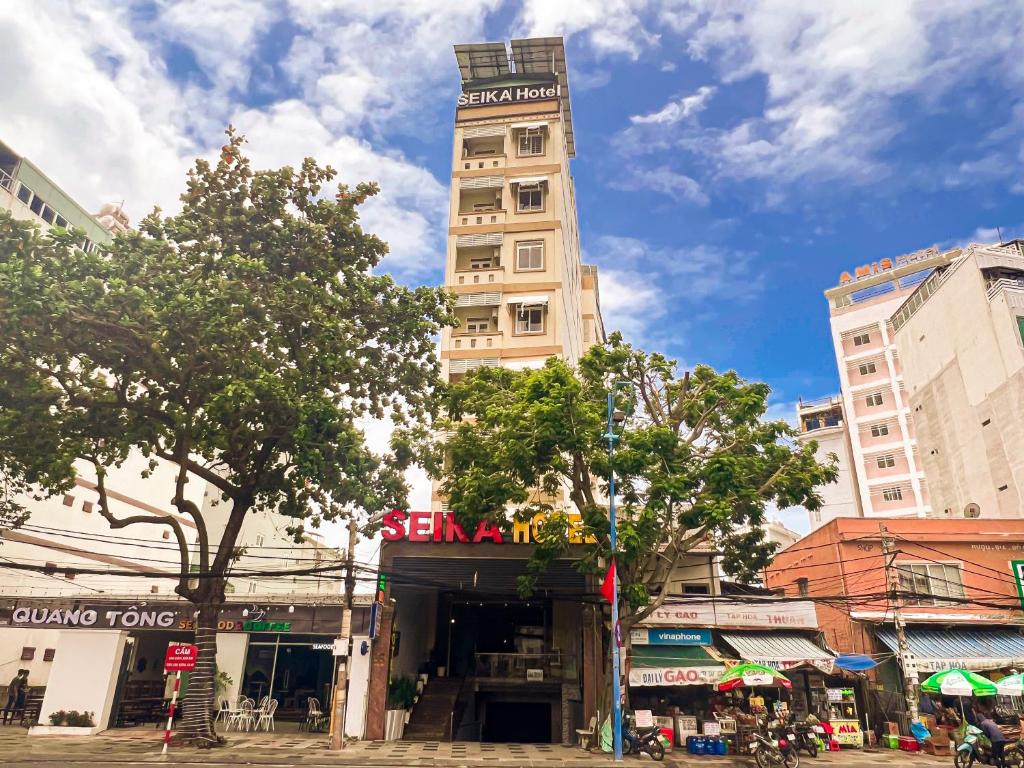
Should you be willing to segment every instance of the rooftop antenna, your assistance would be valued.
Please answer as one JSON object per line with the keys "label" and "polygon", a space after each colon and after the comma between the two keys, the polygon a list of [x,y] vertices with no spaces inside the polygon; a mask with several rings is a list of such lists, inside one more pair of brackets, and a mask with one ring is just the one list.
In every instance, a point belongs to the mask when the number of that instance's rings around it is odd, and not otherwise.
{"label": "rooftop antenna", "polygon": [[997,231],[1000,245],[1004,244],[1003,243],[1003,237],[1001,232],[1001,228],[997,225]]}

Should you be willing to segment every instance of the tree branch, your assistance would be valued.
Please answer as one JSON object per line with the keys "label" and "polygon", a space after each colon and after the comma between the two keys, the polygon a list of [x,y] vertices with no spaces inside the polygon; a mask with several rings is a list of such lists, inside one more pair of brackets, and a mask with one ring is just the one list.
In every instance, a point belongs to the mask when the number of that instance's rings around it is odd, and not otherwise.
{"label": "tree branch", "polygon": [[105,469],[94,456],[86,457],[93,465],[96,470],[97,479],[96,488],[99,498],[99,510],[101,515],[108,523],[111,529],[120,529],[137,524],[165,525],[171,528],[175,535],[179,551],[179,582],[176,590],[182,597],[191,600],[192,590],[188,587],[189,562],[188,545],[181,524],[171,515],[164,516],[154,515],[135,515],[124,518],[118,518],[110,510],[108,497],[105,486]]}

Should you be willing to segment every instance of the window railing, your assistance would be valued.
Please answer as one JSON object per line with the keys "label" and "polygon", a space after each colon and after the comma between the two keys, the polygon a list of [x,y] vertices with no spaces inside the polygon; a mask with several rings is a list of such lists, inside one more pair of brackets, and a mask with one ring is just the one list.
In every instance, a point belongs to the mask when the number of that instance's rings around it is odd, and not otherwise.
{"label": "window railing", "polygon": [[14,192],[14,181],[12,176],[2,169],[0,169],[0,187],[12,193]]}
{"label": "window railing", "polygon": [[478,678],[531,681],[557,680],[561,681],[572,665],[565,663],[568,659],[560,652],[551,652],[547,653],[522,654],[514,653],[475,653],[475,673]]}
{"label": "window railing", "polygon": [[1024,278],[1002,278],[990,283],[987,292],[987,297],[990,301],[998,294],[1005,290],[1024,290]]}

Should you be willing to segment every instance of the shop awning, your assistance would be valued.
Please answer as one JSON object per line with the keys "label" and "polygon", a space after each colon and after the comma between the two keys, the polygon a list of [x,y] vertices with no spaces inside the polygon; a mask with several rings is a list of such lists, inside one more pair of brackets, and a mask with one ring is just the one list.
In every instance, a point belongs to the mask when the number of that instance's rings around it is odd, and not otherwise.
{"label": "shop awning", "polygon": [[[929,672],[955,668],[974,670],[987,670],[1024,665],[1024,637],[1019,632],[1008,629],[960,629],[954,628],[932,629],[907,627],[906,634],[909,650],[920,670]],[[888,627],[876,629],[876,637],[893,652],[899,652],[894,629]]]}
{"label": "shop awning", "polygon": [[549,177],[545,176],[535,176],[531,177],[518,177],[510,180],[510,185],[523,185],[547,183]]}
{"label": "shop awning", "polygon": [[725,673],[725,668],[715,654],[714,650],[703,646],[633,646],[630,653],[629,684],[636,687],[698,685],[713,685]]}
{"label": "shop awning", "polygon": [[821,648],[804,635],[788,632],[749,632],[745,633],[722,633],[722,637],[737,653],[743,660],[782,670],[808,664],[824,669],[831,669],[834,662],[834,655]]}
{"label": "shop awning", "polygon": [[721,661],[704,646],[632,646],[630,657],[633,667],[661,667],[673,665],[692,666],[721,666]]}
{"label": "shop awning", "polygon": [[545,295],[513,295],[506,298],[507,305],[534,306],[546,306],[549,301],[549,297]]}

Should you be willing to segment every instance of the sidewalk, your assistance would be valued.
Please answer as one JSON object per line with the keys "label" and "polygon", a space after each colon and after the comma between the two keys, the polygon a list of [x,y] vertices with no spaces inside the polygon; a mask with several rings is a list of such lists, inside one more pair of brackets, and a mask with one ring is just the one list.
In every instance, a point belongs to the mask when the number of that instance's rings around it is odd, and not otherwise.
{"label": "sidewalk", "polygon": [[[341,752],[328,751],[325,736],[291,732],[267,733],[229,733],[227,745],[210,751],[172,747],[169,758],[160,757],[162,731],[151,727],[112,730],[93,737],[28,737],[21,728],[0,728],[0,751],[4,765],[27,765],[43,763],[90,764],[144,763],[224,765],[399,766],[403,768],[476,768],[486,766],[505,768],[611,768],[616,765],[609,755],[583,752],[573,747],[538,744],[493,744],[470,742],[352,742]],[[885,750],[867,752],[848,750],[837,753],[823,753],[816,758],[801,757],[802,768],[840,766],[852,768],[937,768],[951,763],[952,758]],[[669,768],[748,768],[754,763],[743,756],[695,757],[678,750],[669,754],[663,764]],[[656,765],[646,756],[626,757],[626,765]]]}

